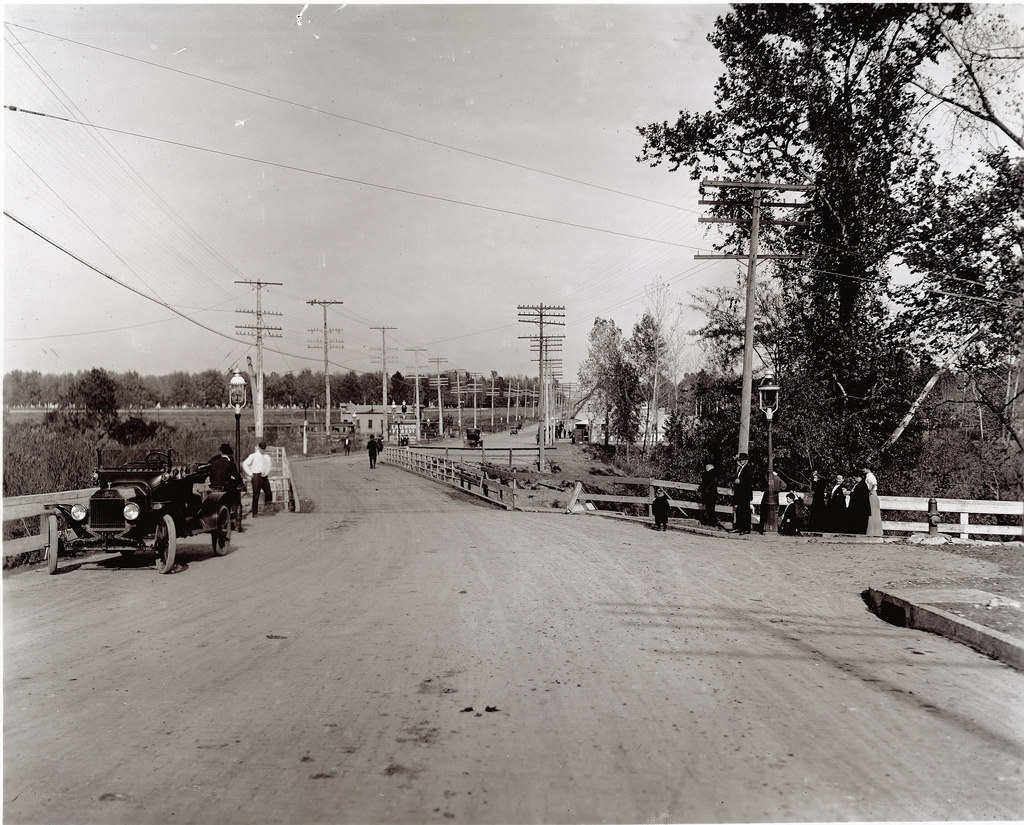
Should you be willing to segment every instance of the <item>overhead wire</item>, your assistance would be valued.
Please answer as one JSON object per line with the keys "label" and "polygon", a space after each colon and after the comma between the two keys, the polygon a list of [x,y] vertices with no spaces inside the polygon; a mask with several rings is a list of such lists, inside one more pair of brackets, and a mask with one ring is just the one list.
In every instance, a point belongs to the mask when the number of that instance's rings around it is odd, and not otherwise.
{"label": "overhead wire", "polygon": [[316,114],[334,118],[452,151],[558,179],[662,206],[692,212],[696,211],[682,207],[559,174],[434,140],[312,106],[201,75],[111,50],[25,26],[9,23],[8,27],[20,28],[34,33],[53,38],[170,72],[176,73],[206,82],[312,112]]}

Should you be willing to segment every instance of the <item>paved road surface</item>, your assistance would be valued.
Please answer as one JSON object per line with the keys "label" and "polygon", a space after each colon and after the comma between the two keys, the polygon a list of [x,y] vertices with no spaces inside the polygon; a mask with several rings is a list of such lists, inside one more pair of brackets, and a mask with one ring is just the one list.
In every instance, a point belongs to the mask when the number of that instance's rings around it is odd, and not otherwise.
{"label": "paved road surface", "polygon": [[986,573],[984,562],[886,545],[792,547],[654,531],[597,517],[505,512],[382,464],[371,473],[364,455],[300,461],[295,465],[315,512],[260,517],[224,557],[214,557],[202,539],[178,549],[185,566],[168,577],[108,555],[88,563],[65,561],[57,577],[36,569],[4,576],[4,821],[8,823],[535,823],[1024,818],[1024,676],[951,641],[884,624],[868,612],[857,594],[871,582],[914,574]]}

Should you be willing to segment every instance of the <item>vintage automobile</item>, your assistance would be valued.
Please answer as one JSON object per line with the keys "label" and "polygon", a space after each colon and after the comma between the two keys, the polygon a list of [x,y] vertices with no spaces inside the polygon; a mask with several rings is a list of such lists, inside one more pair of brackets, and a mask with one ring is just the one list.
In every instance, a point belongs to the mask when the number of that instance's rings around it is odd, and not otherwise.
{"label": "vintage automobile", "polygon": [[[137,550],[150,549],[155,555],[155,568],[160,573],[169,573],[174,566],[178,539],[205,533],[210,533],[213,551],[220,556],[226,553],[232,530],[231,510],[239,498],[236,492],[211,489],[208,483],[210,464],[174,464],[172,452],[150,452],[144,460],[113,467],[103,467],[102,452],[97,449],[97,468],[93,471],[100,488],[89,498],[88,505],[55,503],[48,507],[48,571],[55,574],[61,551],[72,548],[93,547],[105,549],[117,548],[123,555],[133,555]],[[68,526],[62,529],[61,520]]]}
{"label": "vintage automobile", "polygon": [[481,435],[481,430],[478,428],[467,428],[465,431],[464,443],[466,447],[482,447],[483,443]]}

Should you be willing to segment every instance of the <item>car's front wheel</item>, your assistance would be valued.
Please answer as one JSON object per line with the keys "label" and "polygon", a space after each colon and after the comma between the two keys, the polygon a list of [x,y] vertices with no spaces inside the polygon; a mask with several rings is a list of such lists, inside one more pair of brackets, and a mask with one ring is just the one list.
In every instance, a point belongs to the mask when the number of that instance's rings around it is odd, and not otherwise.
{"label": "car's front wheel", "polygon": [[224,555],[228,552],[227,543],[230,542],[232,529],[232,521],[230,513],[226,506],[221,506],[218,511],[217,527],[211,534],[213,549],[216,555]]}
{"label": "car's front wheel", "polygon": [[157,524],[154,541],[154,550],[156,554],[156,568],[158,573],[165,574],[170,572],[174,565],[176,554],[176,544],[177,538],[175,524],[173,518],[170,514],[164,514],[161,522]]}

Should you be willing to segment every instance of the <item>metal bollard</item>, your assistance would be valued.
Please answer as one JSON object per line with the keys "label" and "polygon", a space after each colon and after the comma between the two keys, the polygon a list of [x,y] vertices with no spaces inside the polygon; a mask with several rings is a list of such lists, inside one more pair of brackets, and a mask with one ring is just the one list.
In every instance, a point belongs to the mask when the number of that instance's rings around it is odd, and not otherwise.
{"label": "metal bollard", "polygon": [[928,515],[929,535],[938,535],[939,514],[937,506],[937,501],[934,497],[929,499],[928,506]]}

